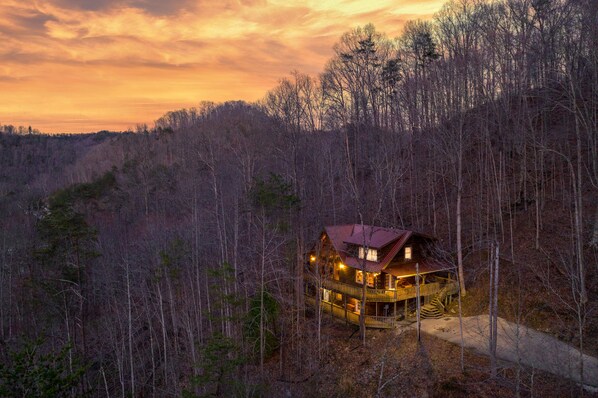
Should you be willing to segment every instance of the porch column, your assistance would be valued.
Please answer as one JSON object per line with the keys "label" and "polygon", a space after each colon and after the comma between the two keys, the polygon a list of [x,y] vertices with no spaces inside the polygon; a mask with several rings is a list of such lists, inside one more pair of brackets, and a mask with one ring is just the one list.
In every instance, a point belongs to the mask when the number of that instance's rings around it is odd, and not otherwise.
{"label": "porch column", "polygon": [[[394,300],[394,304],[393,315],[394,319],[396,320],[397,312],[397,290],[398,280],[395,280]],[[390,276],[391,278],[393,277],[391,276]]]}
{"label": "porch column", "polygon": [[346,294],[343,294],[343,301],[344,305],[345,319],[346,323],[348,323],[347,304],[347,301]]}

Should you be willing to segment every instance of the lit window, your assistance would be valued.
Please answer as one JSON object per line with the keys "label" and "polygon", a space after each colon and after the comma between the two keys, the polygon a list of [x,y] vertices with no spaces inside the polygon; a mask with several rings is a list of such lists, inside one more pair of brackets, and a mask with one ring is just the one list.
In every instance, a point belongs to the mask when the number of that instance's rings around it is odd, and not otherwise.
{"label": "lit window", "polygon": [[361,307],[361,302],[359,300],[355,300],[355,307],[354,312],[356,313],[360,313]]}
{"label": "lit window", "polygon": [[358,270],[356,273],[355,279],[356,283],[363,284],[363,272]]}
{"label": "lit window", "polygon": [[[367,285],[370,287],[374,287],[374,281],[375,275],[372,273],[367,273]],[[363,284],[363,272],[359,270],[357,270],[355,279],[356,283]]]}
{"label": "lit window", "polygon": [[326,302],[330,302],[330,295],[331,291],[327,289],[322,289],[322,300]]}
{"label": "lit window", "polygon": [[371,261],[376,261],[377,263],[378,259],[377,250],[375,249],[368,248],[367,252],[367,256],[366,256],[364,247],[359,247],[359,251],[358,256],[361,259],[366,258],[366,260]]}
{"label": "lit window", "polygon": [[395,280],[394,276],[389,274],[385,274],[385,286],[387,290],[395,290]]}
{"label": "lit window", "polygon": [[406,246],[405,249],[405,259],[408,260],[412,259],[412,247],[410,246]]}
{"label": "lit window", "polygon": [[371,273],[367,273],[367,285],[370,287],[374,287],[374,278],[375,278],[374,274]]}

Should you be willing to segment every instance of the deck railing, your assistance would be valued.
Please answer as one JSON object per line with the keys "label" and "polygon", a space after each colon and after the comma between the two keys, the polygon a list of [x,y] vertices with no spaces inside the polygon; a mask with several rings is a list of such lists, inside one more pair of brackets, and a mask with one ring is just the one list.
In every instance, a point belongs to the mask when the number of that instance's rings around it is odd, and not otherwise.
{"label": "deck railing", "polygon": [[[415,297],[415,287],[408,287],[395,290],[372,289],[368,288],[367,295],[367,300],[371,302],[387,302],[400,301]],[[352,324],[359,325],[360,315],[342,306],[329,301],[320,300],[320,306],[323,311],[331,314],[337,318],[343,319]],[[438,282],[420,285],[420,296],[431,296],[446,288],[445,295],[451,295],[458,292],[458,285],[456,281],[446,279],[441,283]],[[361,297],[361,287],[349,285],[341,282],[327,279],[323,279],[322,282],[323,287],[360,299]],[[400,320],[397,316],[381,316],[365,315],[365,322],[366,326],[372,328],[394,328]],[[315,305],[315,298],[306,294],[306,301],[312,305]]]}
{"label": "deck railing", "polygon": [[[398,288],[394,290],[367,288],[366,295],[366,299],[371,302],[391,302],[400,301],[416,297],[416,286],[410,286],[412,287]],[[359,299],[362,297],[362,287],[347,284],[339,281],[328,279],[321,279],[322,287]],[[420,285],[420,296],[430,296],[435,294],[441,290],[444,286],[449,285],[449,290],[446,294],[452,294],[457,291],[457,282],[447,280],[445,284],[437,282]]]}
{"label": "deck railing", "polygon": [[[348,310],[343,307],[333,303],[325,301],[320,301],[320,306],[323,311],[327,313],[331,313],[335,318],[344,319],[349,323],[356,325],[359,325],[360,315],[354,312]],[[398,319],[396,316],[375,316],[365,315],[365,321],[366,327],[373,328],[392,328],[397,325]],[[311,305],[315,305],[315,299],[310,296],[306,296],[306,302]]]}

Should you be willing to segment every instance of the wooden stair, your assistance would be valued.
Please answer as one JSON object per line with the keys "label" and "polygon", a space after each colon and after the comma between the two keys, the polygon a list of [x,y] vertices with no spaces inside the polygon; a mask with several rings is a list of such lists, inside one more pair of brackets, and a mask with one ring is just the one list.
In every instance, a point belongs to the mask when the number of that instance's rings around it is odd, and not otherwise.
{"label": "wooden stair", "polygon": [[421,318],[426,319],[437,319],[442,317],[444,313],[445,308],[442,302],[446,296],[448,289],[447,285],[437,293],[429,303],[422,306],[420,312]]}
{"label": "wooden stair", "polygon": [[426,319],[428,319],[432,318],[437,319],[442,317],[444,312],[443,309],[441,309],[436,305],[431,302],[421,307],[421,313],[420,311],[421,318]]}

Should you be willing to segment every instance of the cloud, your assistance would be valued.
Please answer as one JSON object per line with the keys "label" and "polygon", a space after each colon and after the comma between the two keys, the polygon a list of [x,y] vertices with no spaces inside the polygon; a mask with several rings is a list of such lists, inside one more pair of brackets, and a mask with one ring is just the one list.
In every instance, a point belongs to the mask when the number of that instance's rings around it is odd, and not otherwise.
{"label": "cloud", "polygon": [[33,9],[7,9],[0,22],[0,26],[4,28],[9,28],[11,32],[26,36],[29,35],[34,35],[42,33],[46,30],[45,24],[49,21],[55,20],[53,16],[45,14]]}
{"label": "cloud", "polygon": [[132,8],[137,8],[154,15],[171,15],[176,13],[183,9],[194,5],[194,2],[189,0],[130,0],[126,1],[120,0],[55,0],[50,2],[61,8],[73,9],[81,11],[104,11],[113,9]]}
{"label": "cloud", "polygon": [[144,122],[150,123],[165,112],[180,107],[192,106],[203,100],[223,101],[236,99],[257,100],[293,69],[314,75],[320,72],[332,53],[332,46],[346,30],[371,22],[391,37],[397,36],[407,19],[427,18],[442,5],[439,1],[410,1],[381,0],[374,2],[343,0],[313,0],[299,1],[277,0],[225,0],[216,2],[205,0],[53,0],[26,2],[18,0],[0,0],[0,91],[11,93],[11,102],[0,104],[0,122],[31,125],[44,131],[55,132],[110,128],[123,129]]}

